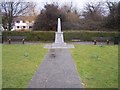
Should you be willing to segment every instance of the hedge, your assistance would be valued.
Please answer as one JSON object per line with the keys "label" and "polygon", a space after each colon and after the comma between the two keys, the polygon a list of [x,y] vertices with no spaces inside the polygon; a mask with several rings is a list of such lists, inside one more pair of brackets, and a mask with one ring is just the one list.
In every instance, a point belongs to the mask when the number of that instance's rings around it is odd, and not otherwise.
{"label": "hedge", "polygon": [[118,36],[118,32],[107,32],[93,31],[83,31],[79,32],[66,32],[65,35],[65,40],[67,41],[71,41],[73,39],[80,39],[82,41],[90,41],[94,38],[92,37],[111,37],[112,42],[113,41],[115,36]]}
{"label": "hedge", "polygon": [[[49,42],[53,42],[55,37],[55,32],[51,31],[45,31],[47,32],[43,31],[31,31],[25,32],[11,31],[6,31],[2,32],[2,34],[4,38],[5,41],[7,39],[4,37],[9,36],[21,36],[19,35],[23,36],[27,36],[26,41],[34,41]],[[103,32],[97,31],[68,31],[64,32],[64,37],[66,42],[72,41],[74,39],[80,39],[82,41],[91,41],[93,37],[112,37],[112,41],[116,35],[117,36],[118,36],[118,32],[105,32],[101,31]]]}
{"label": "hedge", "polygon": [[32,32],[34,31],[23,32],[11,31],[13,32],[7,31],[8,32],[4,31],[6,32],[2,32],[3,38],[4,36],[4,41],[6,41],[6,36],[26,36],[26,38],[27,36],[26,41],[43,41],[41,42],[46,41],[54,41],[54,33],[52,32],[34,32],[36,31]]}

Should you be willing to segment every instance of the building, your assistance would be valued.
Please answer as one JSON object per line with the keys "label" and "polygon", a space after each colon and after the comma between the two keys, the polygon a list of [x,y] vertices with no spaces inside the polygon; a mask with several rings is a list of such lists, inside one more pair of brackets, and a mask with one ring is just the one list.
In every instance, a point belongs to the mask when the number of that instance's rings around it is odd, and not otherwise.
{"label": "building", "polygon": [[3,29],[2,24],[0,24],[0,31],[4,31],[4,27]]}
{"label": "building", "polygon": [[35,16],[16,16],[15,18],[14,16],[13,22],[13,26],[11,31],[17,30],[15,31],[22,30],[32,30],[35,19]]}

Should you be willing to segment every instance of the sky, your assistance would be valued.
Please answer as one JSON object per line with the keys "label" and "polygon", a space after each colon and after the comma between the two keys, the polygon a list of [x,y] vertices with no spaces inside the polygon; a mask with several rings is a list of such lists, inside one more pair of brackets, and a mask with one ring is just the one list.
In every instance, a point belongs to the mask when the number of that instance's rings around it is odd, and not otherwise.
{"label": "sky", "polygon": [[[73,6],[75,6],[81,9],[83,8],[88,1],[91,2],[99,1],[97,0],[35,0],[35,2],[39,2],[41,8],[43,8],[43,7],[46,2],[49,3],[54,2],[58,2],[59,5],[62,5],[63,4],[72,2]],[[98,0],[100,1],[104,1],[106,0]],[[31,0],[31,1],[32,1],[33,0]]]}
{"label": "sky", "polygon": [[[86,4],[87,3],[93,2],[94,3],[94,2],[97,2],[100,1],[100,2],[106,2],[106,1],[117,1],[117,2],[120,1],[120,0],[23,0],[23,1],[26,1],[26,2],[36,2],[38,10],[40,10],[44,8],[44,6],[47,3],[49,4],[53,2],[58,2],[59,5],[62,5],[66,3],[69,3],[69,4],[72,2],[73,7],[75,7],[80,10],[79,11],[82,11],[84,8]],[[3,1],[19,1],[19,0],[3,0]],[[22,0],[21,1],[22,1]]]}
{"label": "sky", "polygon": [[58,3],[60,6],[66,3],[70,3],[69,4],[72,2],[73,7],[75,7],[81,12],[84,8],[86,4],[87,3],[92,2],[96,2],[101,1],[99,2],[103,1],[101,2],[112,1],[118,1],[116,2],[120,1],[120,0],[28,0],[26,1],[37,2],[37,6],[39,10],[44,8],[44,6],[47,2],[49,4],[53,2],[58,2]]}

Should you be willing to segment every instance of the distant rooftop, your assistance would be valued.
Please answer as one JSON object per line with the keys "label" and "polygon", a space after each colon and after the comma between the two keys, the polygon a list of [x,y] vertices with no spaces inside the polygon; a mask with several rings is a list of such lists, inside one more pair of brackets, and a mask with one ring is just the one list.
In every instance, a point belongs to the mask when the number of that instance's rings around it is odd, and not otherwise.
{"label": "distant rooftop", "polygon": [[36,17],[34,16],[15,16],[13,20],[14,21],[18,21],[22,20],[23,21],[34,21]]}

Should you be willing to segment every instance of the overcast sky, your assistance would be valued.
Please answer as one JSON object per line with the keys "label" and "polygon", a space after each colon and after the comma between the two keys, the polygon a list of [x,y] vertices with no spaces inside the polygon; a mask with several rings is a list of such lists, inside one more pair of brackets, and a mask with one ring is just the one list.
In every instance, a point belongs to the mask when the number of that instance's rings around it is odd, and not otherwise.
{"label": "overcast sky", "polygon": [[82,10],[83,10],[86,4],[87,3],[92,2],[96,2],[101,1],[99,2],[113,1],[118,1],[116,2],[120,1],[120,0],[28,0],[26,1],[37,2],[37,4],[38,10],[43,9],[45,4],[48,3],[49,3],[49,4],[53,2],[56,2],[60,5],[64,5],[62,4],[69,3],[69,5],[72,1],[73,7],[76,7],[80,13]]}
{"label": "overcast sky", "polygon": [[[102,2],[105,2],[105,1],[117,1],[117,2],[120,1],[120,0],[23,0],[23,1],[26,1],[26,2],[37,2],[37,4],[39,4],[42,8],[47,1],[47,3],[51,3],[51,2],[58,2],[60,5],[65,3],[68,3],[68,2],[70,3],[71,2],[73,3],[73,5],[77,6],[77,7],[81,8],[85,6],[86,3],[88,3],[88,2],[97,2],[97,1],[100,1],[101,2],[102,1]],[[19,1],[19,0],[0,0],[0,1]],[[22,1],[22,0],[21,1]]]}
{"label": "overcast sky", "polygon": [[[45,4],[48,3],[49,4],[53,2],[57,2],[59,5],[62,5],[62,4],[69,3],[70,4],[71,1],[73,5],[73,7],[75,7],[81,11],[83,9],[86,3],[88,3],[88,2],[97,2],[100,1],[100,2],[106,2],[106,1],[117,1],[117,2],[120,1],[120,0],[25,0],[26,2],[36,2],[38,9],[43,9]],[[5,0],[5,1],[19,1],[19,0]],[[3,0],[4,1],[4,0]],[[24,1],[24,0],[23,0]]]}

